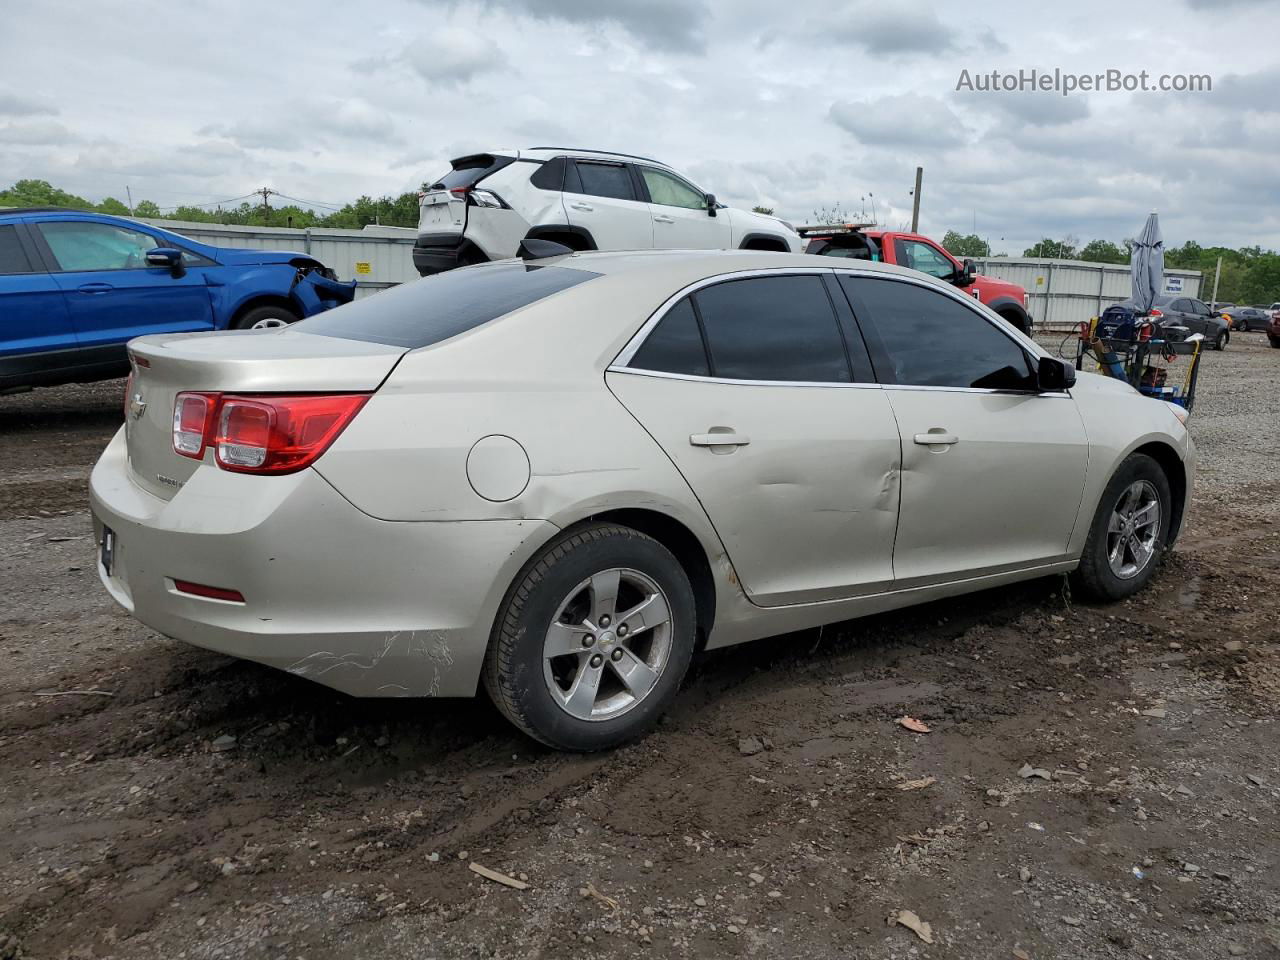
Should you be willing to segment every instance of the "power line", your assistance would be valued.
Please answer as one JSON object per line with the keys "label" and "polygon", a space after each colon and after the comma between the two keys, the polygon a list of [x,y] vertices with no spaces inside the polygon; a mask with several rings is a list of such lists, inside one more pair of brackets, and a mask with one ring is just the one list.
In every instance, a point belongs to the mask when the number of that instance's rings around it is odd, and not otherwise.
{"label": "power line", "polygon": [[341,210],[344,205],[323,202],[293,197],[275,191],[271,191],[282,199],[312,206],[324,207],[334,210]]}

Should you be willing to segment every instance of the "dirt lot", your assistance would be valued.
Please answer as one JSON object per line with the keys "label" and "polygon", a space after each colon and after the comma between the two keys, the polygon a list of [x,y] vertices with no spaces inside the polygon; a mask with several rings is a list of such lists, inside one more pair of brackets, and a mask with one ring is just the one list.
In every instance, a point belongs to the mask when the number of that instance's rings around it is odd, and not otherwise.
{"label": "dirt lot", "polygon": [[[159,638],[115,609],[97,583],[85,497],[87,469],[119,420],[120,383],[0,398],[0,693],[0,958],[624,957],[909,958],[1280,957],[1280,778],[1275,719],[1280,696],[1280,356],[1253,333],[1208,358],[1194,428],[1202,459],[1194,512],[1178,549],[1147,593],[1115,607],[1074,605],[1060,580],[1048,580],[709,655],[696,663],[673,715],[646,741],[605,756],[552,755],[514,734],[485,702],[354,702],[302,680]],[[528,890],[508,889],[469,872],[470,861],[528,880]],[[932,925],[932,946],[886,917],[905,908]],[[912,734],[895,722],[908,713],[933,729]]]}

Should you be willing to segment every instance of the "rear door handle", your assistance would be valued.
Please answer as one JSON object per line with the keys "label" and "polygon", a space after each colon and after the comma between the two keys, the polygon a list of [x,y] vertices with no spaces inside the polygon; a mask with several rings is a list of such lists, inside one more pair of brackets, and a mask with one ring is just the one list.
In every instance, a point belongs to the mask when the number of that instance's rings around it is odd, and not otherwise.
{"label": "rear door handle", "polygon": [[914,441],[916,444],[929,446],[938,445],[953,445],[959,442],[959,438],[955,435],[941,432],[929,432],[914,435]]}
{"label": "rear door handle", "polygon": [[570,202],[570,207],[576,210],[590,212],[595,209],[589,204],[581,202]]}
{"label": "rear door handle", "polygon": [[668,224],[675,222],[673,218],[663,215],[653,216],[653,222]]}
{"label": "rear door handle", "polygon": [[79,292],[87,294],[104,294],[114,289],[112,284],[101,282],[82,284],[78,288]]}
{"label": "rear door handle", "polygon": [[725,446],[744,446],[750,443],[749,437],[735,433],[709,433],[705,434],[694,434],[689,437],[691,445],[708,447]]}

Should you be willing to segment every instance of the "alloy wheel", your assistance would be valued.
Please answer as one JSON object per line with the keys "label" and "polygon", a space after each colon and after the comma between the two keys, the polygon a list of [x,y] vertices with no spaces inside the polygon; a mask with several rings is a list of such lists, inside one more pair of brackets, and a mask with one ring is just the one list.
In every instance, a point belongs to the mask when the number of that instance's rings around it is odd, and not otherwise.
{"label": "alloy wheel", "polygon": [[1141,573],[1151,561],[1157,546],[1161,522],[1161,503],[1155,486],[1147,480],[1138,480],[1131,484],[1119,498],[1109,521],[1107,536],[1107,552],[1110,569],[1115,576],[1123,580],[1131,579]]}
{"label": "alloy wheel", "polygon": [[576,719],[591,721],[613,720],[634,708],[656,687],[670,657],[672,642],[671,606],[661,587],[649,576],[632,568],[609,568],[577,584],[561,602],[545,635],[543,650],[544,678],[550,693],[558,705]]}
{"label": "alloy wheel", "polygon": [[282,328],[288,326],[288,322],[282,318],[276,317],[266,317],[252,324],[250,328],[255,330],[272,329]]}

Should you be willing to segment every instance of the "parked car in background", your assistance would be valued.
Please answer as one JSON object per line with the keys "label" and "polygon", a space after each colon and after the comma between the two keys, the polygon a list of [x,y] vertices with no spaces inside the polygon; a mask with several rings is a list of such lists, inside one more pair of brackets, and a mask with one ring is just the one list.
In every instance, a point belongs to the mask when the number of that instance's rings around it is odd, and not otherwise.
{"label": "parked car in background", "polygon": [[702,249],[747,249],[800,252],[803,244],[791,225],[777,218],[727,207],[675,169],[656,160],[624,154],[555,147],[540,147],[470,155],[453,160],[451,169],[421,194],[419,234],[413,253],[414,265],[423,276],[465,265],[513,257],[523,238],[551,240],[575,250]]}
{"label": "parked car in background", "polygon": [[581,253],[473,266],[428,277],[262,336],[147,336],[131,343],[138,408],[92,470],[90,496],[103,586],[128,612],[166,636],[267,664],[361,697],[472,696],[482,681],[499,710],[528,735],[562,750],[603,749],[646,732],[673,701],[695,649],[720,647],[994,586],[1073,571],[1081,592],[1106,601],[1131,596],[1147,583],[1178,534],[1193,482],[1194,451],[1182,407],[1143,397],[1124,381],[1074,371],[949,284],[896,266],[770,252]]}
{"label": "parked car in background", "polygon": [[980,300],[1022,333],[1031,335],[1032,321],[1027,309],[1027,293],[1020,285],[988,276],[976,274],[971,260],[959,261],[935,241],[923,235],[873,229],[870,224],[805,225],[798,229],[806,241],[805,252],[816,255],[887,262],[915,269],[954,285]]}
{"label": "parked car in background", "polygon": [[1220,308],[1218,312],[1228,324],[1230,329],[1244,331],[1265,329],[1270,317],[1270,312],[1263,308],[1240,306],[1234,306],[1229,308]]}
{"label": "parked car in background", "polygon": [[1274,348],[1280,348],[1280,307],[1272,313],[1266,329],[1267,336],[1271,346]]}
{"label": "parked car in background", "polygon": [[[1159,295],[1154,298],[1150,317],[1160,327],[1183,328],[1169,338],[1180,339],[1199,332],[1214,350],[1224,350],[1230,338],[1227,320],[1210,311],[1207,305],[1198,299],[1179,295]],[[1131,300],[1126,300],[1121,305],[1136,311],[1137,305]]]}
{"label": "parked car in background", "polygon": [[129,372],[125,343],[144,334],[283,326],[353,299],[355,283],[338,283],[335,273],[307,254],[214,247],[156,227],[124,218],[52,208],[0,209],[0,391],[121,377]]}

